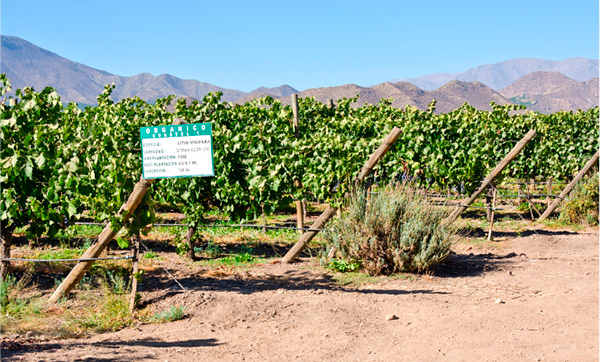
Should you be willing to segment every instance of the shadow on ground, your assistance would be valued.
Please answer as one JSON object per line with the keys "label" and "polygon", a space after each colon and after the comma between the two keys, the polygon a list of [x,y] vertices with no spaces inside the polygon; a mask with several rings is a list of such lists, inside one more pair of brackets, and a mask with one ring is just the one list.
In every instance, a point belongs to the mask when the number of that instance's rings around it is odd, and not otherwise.
{"label": "shadow on ground", "polygon": [[[546,236],[571,235],[579,234],[580,233],[561,230],[535,230],[513,231],[501,231],[493,230],[493,236],[497,238],[508,238],[510,239],[520,237],[526,237],[534,235]],[[488,231],[484,230],[478,227],[476,228],[463,228],[458,230],[458,233],[464,237],[483,238],[488,236]]]}
{"label": "shadow on ground", "polygon": [[[122,348],[136,346],[145,347],[149,349],[149,353],[144,356],[136,356],[136,359],[147,360],[153,360],[161,353],[161,349],[174,348],[202,348],[218,346],[222,344],[215,338],[201,339],[179,340],[170,342],[149,337],[132,340],[112,340],[97,342],[78,340],[69,343],[68,347],[70,350],[77,349],[82,349],[91,351],[88,355],[77,359],[77,361],[95,362],[108,361],[132,361],[126,350],[122,350]],[[55,353],[60,360],[63,359],[61,349],[65,346],[51,342],[21,341],[11,341],[3,339],[2,348],[2,358],[22,358],[31,352],[43,350]],[[91,356],[100,354],[100,350],[103,357]]]}

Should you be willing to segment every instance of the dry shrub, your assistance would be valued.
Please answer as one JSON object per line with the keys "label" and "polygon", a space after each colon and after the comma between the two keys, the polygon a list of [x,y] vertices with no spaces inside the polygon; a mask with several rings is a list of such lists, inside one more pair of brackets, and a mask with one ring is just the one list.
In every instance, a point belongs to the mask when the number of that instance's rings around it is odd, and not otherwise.
{"label": "dry shrub", "polygon": [[598,225],[599,221],[599,189],[600,185],[599,180],[599,174],[596,173],[592,176],[587,178],[582,182],[579,183],[565,204],[561,211],[559,218],[560,221],[572,224],[580,224],[588,226]]}
{"label": "dry shrub", "polygon": [[371,199],[367,201],[367,194],[361,191],[353,193],[347,206],[339,218],[334,219],[329,230],[324,233],[325,240],[341,254],[342,258],[351,262],[359,262],[364,271],[372,275],[386,275],[402,272],[423,272],[445,259],[450,253],[450,240],[454,233],[453,228],[443,222],[448,213],[440,208],[436,208],[427,204],[422,192],[407,185],[396,184],[381,188],[380,192],[371,194]]}

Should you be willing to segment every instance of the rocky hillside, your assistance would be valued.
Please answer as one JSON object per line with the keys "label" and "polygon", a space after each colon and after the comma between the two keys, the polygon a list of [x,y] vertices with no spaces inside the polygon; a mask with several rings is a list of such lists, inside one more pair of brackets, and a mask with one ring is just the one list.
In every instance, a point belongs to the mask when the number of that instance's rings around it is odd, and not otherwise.
{"label": "rocky hillside", "polygon": [[599,77],[593,78],[584,82],[580,82],[570,78],[559,72],[534,72],[523,77],[514,82],[500,91],[503,96],[517,103],[525,104],[529,109],[544,113],[550,113],[559,110],[565,110],[588,109],[598,105],[599,99]]}

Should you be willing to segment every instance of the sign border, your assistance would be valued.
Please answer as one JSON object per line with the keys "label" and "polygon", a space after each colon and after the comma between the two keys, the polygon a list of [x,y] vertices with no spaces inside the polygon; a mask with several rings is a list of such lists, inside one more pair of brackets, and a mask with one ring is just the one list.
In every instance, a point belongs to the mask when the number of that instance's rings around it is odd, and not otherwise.
{"label": "sign border", "polygon": [[[149,126],[140,128],[140,140],[142,168],[142,177],[145,179],[155,179],[178,178],[201,177],[214,177],[214,151],[213,146],[212,123],[191,123],[189,124],[183,124],[177,126],[192,126],[194,125],[205,126],[207,130],[204,130],[202,136],[210,136],[211,160],[211,168],[212,174],[206,174],[184,175],[172,176],[150,177],[146,177],[145,173],[144,162],[144,155],[143,140],[148,138],[143,138],[143,129],[151,129],[163,127],[178,127],[174,125]],[[176,137],[179,138],[184,138],[188,136],[184,136],[182,137]]]}

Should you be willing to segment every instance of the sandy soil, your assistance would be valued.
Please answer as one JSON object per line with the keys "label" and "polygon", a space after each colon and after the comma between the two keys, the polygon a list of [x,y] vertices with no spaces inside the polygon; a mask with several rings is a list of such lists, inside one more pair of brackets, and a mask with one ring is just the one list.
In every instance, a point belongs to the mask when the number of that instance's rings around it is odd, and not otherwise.
{"label": "sandy soil", "polygon": [[290,265],[272,265],[254,268],[234,275],[218,271],[192,270],[182,265],[176,275],[189,292],[178,292],[175,284],[166,278],[149,279],[143,294],[146,301],[161,310],[170,305],[185,305],[190,316],[174,323],[146,325],[84,339],[39,342],[33,347],[3,351],[2,361],[129,361],[133,360],[174,361],[473,361],[599,361],[599,233],[596,229],[578,233],[562,231],[537,231],[521,237],[499,242],[488,248],[458,245],[452,258],[433,274],[414,279],[388,278],[356,288],[341,288],[332,283],[330,276],[306,262]]}

